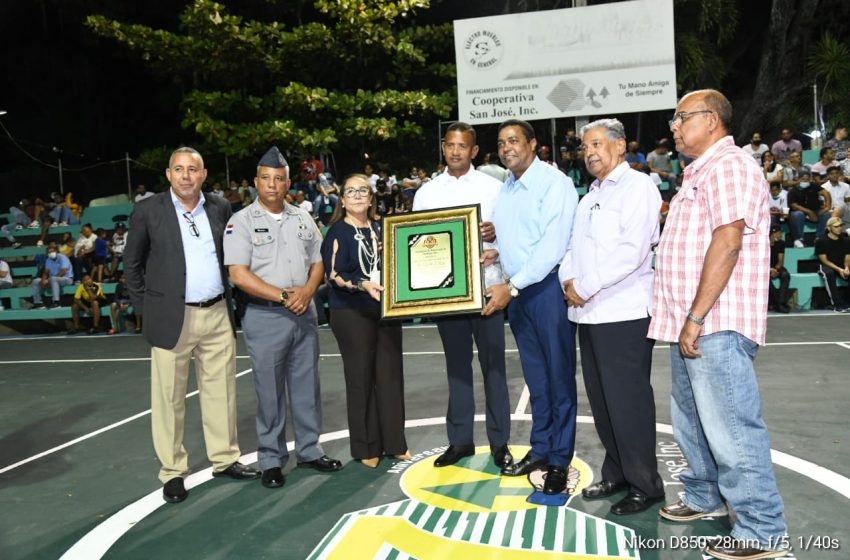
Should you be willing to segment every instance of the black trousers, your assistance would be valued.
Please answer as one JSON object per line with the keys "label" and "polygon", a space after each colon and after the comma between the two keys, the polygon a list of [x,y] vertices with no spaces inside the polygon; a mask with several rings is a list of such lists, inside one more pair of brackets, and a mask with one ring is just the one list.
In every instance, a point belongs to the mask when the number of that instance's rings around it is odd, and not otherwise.
{"label": "black trousers", "polygon": [[467,315],[437,319],[437,325],[445,353],[449,391],[449,400],[446,417],[446,424],[449,443],[453,445],[473,445],[475,403],[473,385],[473,339],[478,349],[478,358],[484,379],[486,432],[491,446],[505,445],[510,439],[510,405],[506,379],[504,314],[499,312],[487,317]]}
{"label": "black trousers", "polygon": [[788,302],[788,295],[790,280],[790,274],[784,267],[780,267],[778,279],[780,284],[778,288],[773,285],[772,278],[768,279],[769,285],[769,304],[775,306],[785,306]]}
{"label": "black trousers", "polygon": [[606,453],[602,468],[602,479],[618,483],[627,483],[632,489],[650,497],[664,496],[664,487],[657,469],[654,395],[650,382],[651,363],[654,340],[646,338],[650,317],[642,319],[592,325],[580,324],[578,329],[583,375],[596,429]]}
{"label": "black trousers", "polygon": [[330,318],[330,325],[338,343],[343,360],[351,454],[354,459],[364,459],[386,455],[404,454],[408,449],[404,433],[405,420],[401,323],[396,321],[380,322],[380,312],[378,306],[362,309],[333,309]]}

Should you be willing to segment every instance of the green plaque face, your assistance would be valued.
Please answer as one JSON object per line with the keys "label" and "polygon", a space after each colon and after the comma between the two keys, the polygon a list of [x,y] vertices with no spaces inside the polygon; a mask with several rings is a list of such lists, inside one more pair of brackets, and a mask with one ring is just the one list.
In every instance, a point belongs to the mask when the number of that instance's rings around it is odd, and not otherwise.
{"label": "green plaque face", "polygon": [[463,313],[482,310],[483,304],[483,275],[480,263],[481,247],[478,205],[425,212],[421,212],[385,217],[383,228],[383,279],[382,316],[387,317],[408,317]]}

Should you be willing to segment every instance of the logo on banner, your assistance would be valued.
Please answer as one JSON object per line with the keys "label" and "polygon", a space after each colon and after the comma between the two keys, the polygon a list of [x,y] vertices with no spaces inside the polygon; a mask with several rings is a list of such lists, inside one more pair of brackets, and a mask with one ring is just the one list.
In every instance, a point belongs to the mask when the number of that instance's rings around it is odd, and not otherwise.
{"label": "logo on banner", "polygon": [[469,35],[464,42],[464,57],[470,66],[478,70],[486,70],[492,68],[501,60],[503,52],[503,44],[495,32],[488,30],[477,30]]}

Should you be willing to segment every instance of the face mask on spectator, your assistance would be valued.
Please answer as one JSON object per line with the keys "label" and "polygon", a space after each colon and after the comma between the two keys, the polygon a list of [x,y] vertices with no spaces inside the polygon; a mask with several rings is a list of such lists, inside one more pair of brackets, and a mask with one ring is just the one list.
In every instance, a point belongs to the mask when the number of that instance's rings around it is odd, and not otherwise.
{"label": "face mask on spectator", "polygon": [[801,182],[800,185],[801,188],[805,188],[809,187],[810,183],[808,182]]}
{"label": "face mask on spectator", "polygon": [[58,254],[56,251],[52,251],[48,253],[48,257],[51,259],[55,260],[57,258]]}

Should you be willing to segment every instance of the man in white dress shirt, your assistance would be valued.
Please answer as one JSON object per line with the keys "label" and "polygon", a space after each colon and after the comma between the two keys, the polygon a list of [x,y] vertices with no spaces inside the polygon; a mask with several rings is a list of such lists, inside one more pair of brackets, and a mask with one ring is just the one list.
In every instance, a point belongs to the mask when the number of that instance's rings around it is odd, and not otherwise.
{"label": "man in white dress shirt", "polygon": [[584,126],[581,131],[587,168],[596,178],[578,206],[570,245],[558,272],[569,308],[569,319],[577,323],[583,375],[596,429],[606,451],[600,481],[584,489],[582,493],[586,499],[604,498],[628,489],[628,494],[611,507],[611,512],[620,515],[637,513],[664,499],[664,488],[658,472],[655,454],[655,412],[653,391],[650,382],[651,359],[654,340],[647,338],[653,285],[652,248],[659,240],[659,215],[662,201],[658,190],[648,176],[633,169],[625,162],[626,142],[623,125],[617,119],[601,119]]}
{"label": "man in white dress shirt", "polygon": [[[476,452],[473,437],[475,405],[472,380],[473,338],[478,349],[478,357],[484,379],[486,407],[486,430],[494,462],[499,469],[512,465],[513,459],[507,445],[510,435],[510,407],[506,380],[504,314],[500,311],[486,317],[472,314],[440,318],[437,322],[445,353],[449,386],[449,400],[446,418],[449,447],[435,462],[436,467],[449,466]],[[457,122],[448,127],[442,146],[447,170],[417,190],[413,204],[414,211],[480,204],[481,218],[484,226],[489,223],[502,185],[499,181],[474,169],[471,164],[478,152],[475,129],[467,123]],[[485,267],[485,286],[504,283],[499,263]],[[485,249],[491,245],[485,242]]]}

